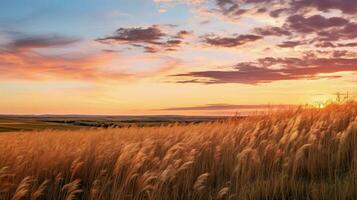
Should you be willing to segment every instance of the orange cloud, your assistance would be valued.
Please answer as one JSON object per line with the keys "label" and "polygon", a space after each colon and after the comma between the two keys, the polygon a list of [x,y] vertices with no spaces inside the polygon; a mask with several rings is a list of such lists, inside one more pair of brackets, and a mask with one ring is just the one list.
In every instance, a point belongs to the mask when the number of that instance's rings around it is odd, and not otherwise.
{"label": "orange cloud", "polygon": [[341,76],[321,76],[321,74],[331,74],[339,72],[353,72],[357,71],[357,59],[355,58],[344,57],[345,54],[337,52],[337,55],[333,55],[333,57],[327,58],[321,58],[310,55],[310,57],[294,58],[278,58],[268,57],[259,59],[255,62],[243,62],[232,66],[232,70],[219,70],[197,71],[181,74],[173,75],[177,77],[190,77],[192,80],[183,80],[177,82],[181,83],[202,83],[207,84],[230,83],[252,84],[252,85],[260,83],[268,83],[283,80],[295,80],[329,78],[341,78]]}
{"label": "orange cloud", "polygon": [[113,60],[115,55],[112,53],[104,52],[92,55],[82,56],[74,58],[70,58],[62,56],[51,56],[43,55],[30,49],[23,50],[19,49],[14,50],[7,50],[0,52],[0,77],[3,79],[30,79],[35,80],[56,79],[60,79],[97,80],[104,80],[108,79],[113,80],[119,80],[130,76],[130,74],[106,70],[105,66],[111,61]]}

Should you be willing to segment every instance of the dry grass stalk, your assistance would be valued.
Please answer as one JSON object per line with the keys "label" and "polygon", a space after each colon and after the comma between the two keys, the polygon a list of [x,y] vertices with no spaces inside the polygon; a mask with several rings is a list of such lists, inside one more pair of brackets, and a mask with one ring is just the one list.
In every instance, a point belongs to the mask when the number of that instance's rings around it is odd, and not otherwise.
{"label": "dry grass stalk", "polygon": [[303,109],[282,111],[261,116],[233,119],[217,122],[183,125],[173,125],[158,127],[135,127],[115,129],[92,129],[77,131],[55,131],[4,133],[0,134],[0,200],[41,199],[54,199],[143,200],[190,199],[194,200],[215,199],[311,199],[357,199],[357,107],[357,103],[350,102],[342,105],[332,105],[322,109]]}

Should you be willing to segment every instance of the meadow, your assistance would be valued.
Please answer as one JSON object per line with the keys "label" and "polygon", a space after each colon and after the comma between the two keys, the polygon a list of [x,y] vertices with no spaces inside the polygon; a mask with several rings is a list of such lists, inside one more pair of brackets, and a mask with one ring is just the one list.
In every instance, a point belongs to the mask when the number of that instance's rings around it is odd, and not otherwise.
{"label": "meadow", "polygon": [[204,122],[217,120],[223,117],[207,116],[190,116],[168,115],[145,115],[141,116],[111,115],[0,115],[0,132],[38,131],[49,130],[74,130],[85,129],[90,127],[103,128],[118,128],[132,126],[142,127],[166,125],[174,123],[179,123],[183,124]]}
{"label": "meadow", "polygon": [[66,200],[75,199],[164,200],[238,199],[317,199],[357,199],[357,103],[349,102],[340,105],[333,104],[323,108],[298,108],[282,111],[270,112],[260,115],[243,118],[234,118],[196,124],[172,124],[153,127],[129,127],[102,129],[94,128],[79,130],[54,130],[0,133],[0,200],[41,199],[55,199]]}

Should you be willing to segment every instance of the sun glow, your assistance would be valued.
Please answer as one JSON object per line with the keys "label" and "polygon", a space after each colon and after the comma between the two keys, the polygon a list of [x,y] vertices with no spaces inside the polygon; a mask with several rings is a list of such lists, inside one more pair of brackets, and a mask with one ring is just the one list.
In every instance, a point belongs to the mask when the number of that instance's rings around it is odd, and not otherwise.
{"label": "sun glow", "polygon": [[321,108],[325,108],[329,103],[333,101],[333,97],[330,95],[318,95],[311,97],[311,98],[308,104],[314,106],[312,107]]}

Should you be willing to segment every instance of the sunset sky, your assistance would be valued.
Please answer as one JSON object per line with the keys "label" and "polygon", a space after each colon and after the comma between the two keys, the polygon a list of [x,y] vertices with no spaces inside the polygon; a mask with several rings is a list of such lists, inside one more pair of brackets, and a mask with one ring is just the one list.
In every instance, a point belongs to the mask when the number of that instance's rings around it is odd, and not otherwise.
{"label": "sunset sky", "polygon": [[5,0],[0,2],[0,113],[5,114],[128,114],[132,115],[151,114],[223,115],[246,110],[262,109],[267,105],[297,105],[325,101],[338,92],[348,92],[352,96],[357,96],[357,0],[351,0],[35,0]]}

